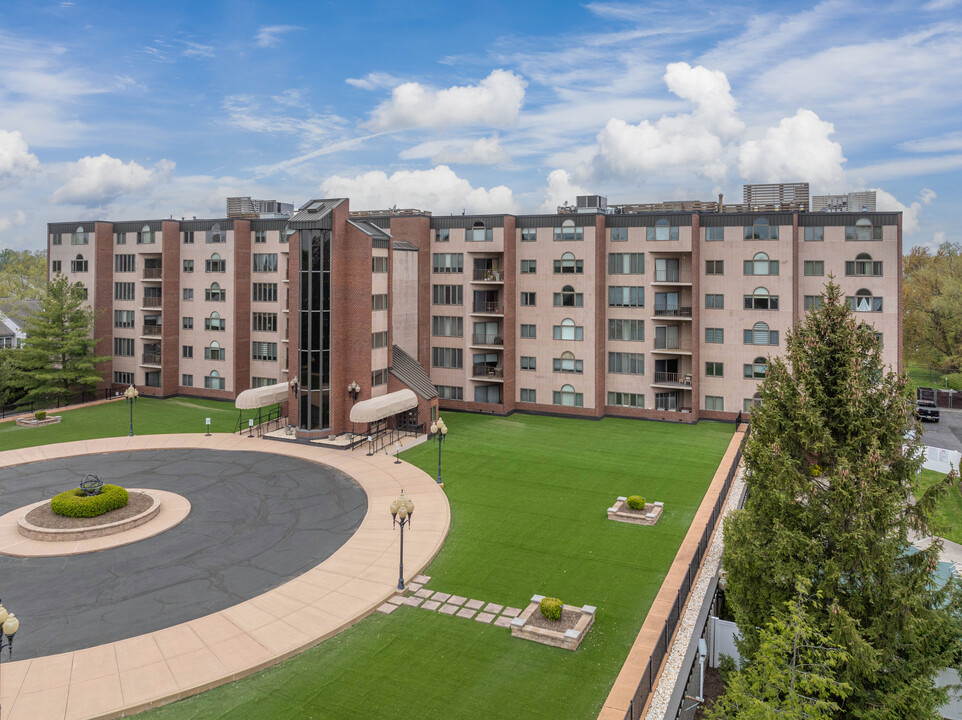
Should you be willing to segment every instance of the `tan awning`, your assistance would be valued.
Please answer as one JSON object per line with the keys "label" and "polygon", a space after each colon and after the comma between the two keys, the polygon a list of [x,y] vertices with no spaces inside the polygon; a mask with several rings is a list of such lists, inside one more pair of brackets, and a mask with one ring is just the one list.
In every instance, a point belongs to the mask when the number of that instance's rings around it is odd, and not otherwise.
{"label": "tan awning", "polygon": [[398,391],[359,402],[352,407],[350,415],[351,423],[372,423],[397,414],[417,407],[418,402],[417,397],[411,389],[404,389]]}
{"label": "tan awning", "polygon": [[241,392],[237,397],[235,401],[235,407],[240,410],[249,409],[255,409],[283,402],[287,399],[287,395],[290,390],[288,383],[281,383],[273,385],[253,388]]}

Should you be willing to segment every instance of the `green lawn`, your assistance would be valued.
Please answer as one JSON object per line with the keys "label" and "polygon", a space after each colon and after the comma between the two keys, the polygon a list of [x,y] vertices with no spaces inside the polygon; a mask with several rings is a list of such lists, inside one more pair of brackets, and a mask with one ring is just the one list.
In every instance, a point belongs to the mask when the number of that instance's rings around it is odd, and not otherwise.
{"label": "green lawn", "polygon": [[[47,444],[97,438],[125,436],[129,433],[129,407],[125,399],[63,412],[50,409],[49,414],[60,414],[63,418],[61,423],[37,428],[21,428],[12,420],[0,424],[0,450],[5,450]],[[232,402],[180,397],[163,400],[141,397],[134,402],[134,434],[205,433],[205,417],[211,417],[211,432],[232,432],[239,414]]]}
{"label": "green lawn", "polygon": [[[508,418],[446,413],[449,433],[443,449],[444,479],[452,510],[451,530],[444,548],[428,570],[433,588],[493,602],[523,607],[533,593],[557,595],[567,603],[597,605],[596,625],[575,654],[511,638],[507,630],[403,607],[390,616],[377,614],[315,648],[260,674],[143,715],[144,720],[219,718],[482,718],[503,717],[586,718],[596,714],[621,666],[732,435],[733,426],[709,423],[692,426],[612,419],[596,421],[515,415]],[[666,502],[666,512],[656,527],[640,527],[607,521],[605,511],[617,496],[635,493]],[[436,471],[437,445],[427,444],[405,452],[402,457],[433,475]]]}
{"label": "green lawn", "polygon": [[906,364],[905,371],[909,378],[910,384],[916,387],[930,387],[938,389],[949,389],[962,390],[962,375],[956,374],[945,375],[941,371],[928,369],[917,365],[912,365]]}
{"label": "green lawn", "polygon": [[[938,503],[933,521],[933,531],[938,535],[954,542],[962,544],[962,494],[954,487],[949,489],[945,496]],[[931,470],[923,470],[920,482],[920,488],[923,492],[940,480],[944,478],[946,474]]]}

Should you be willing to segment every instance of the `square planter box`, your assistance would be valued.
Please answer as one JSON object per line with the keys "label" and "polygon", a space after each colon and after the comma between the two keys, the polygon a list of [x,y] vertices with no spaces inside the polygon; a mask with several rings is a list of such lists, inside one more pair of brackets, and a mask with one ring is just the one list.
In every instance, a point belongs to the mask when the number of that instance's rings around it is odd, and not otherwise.
{"label": "square planter box", "polygon": [[16,418],[16,425],[23,427],[39,427],[47,425],[56,424],[61,422],[61,416],[51,416],[47,415],[43,420],[37,420],[33,417],[27,418]]}
{"label": "square planter box", "polygon": [[619,497],[614,505],[607,510],[608,519],[620,522],[643,525],[655,525],[661,517],[663,510],[663,502],[646,503],[644,510],[636,510],[630,509],[627,505],[627,497]]}
{"label": "square planter box", "polygon": [[563,605],[563,611],[568,611],[580,614],[572,626],[564,626],[564,615],[558,623],[560,627],[556,630],[533,626],[528,622],[535,613],[540,613],[540,602],[544,597],[536,594],[526,609],[518,616],[511,621],[510,628],[512,636],[552,646],[570,650],[576,650],[594,623],[596,607],[588,605],[581,607]]}

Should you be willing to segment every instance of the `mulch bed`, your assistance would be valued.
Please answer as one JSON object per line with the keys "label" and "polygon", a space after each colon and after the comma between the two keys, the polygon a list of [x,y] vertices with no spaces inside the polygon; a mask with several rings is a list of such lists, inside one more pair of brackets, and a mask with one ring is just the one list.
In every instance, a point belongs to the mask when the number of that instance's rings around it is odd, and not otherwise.
{"label": "mulch bed", "polygon": [[556,631],[563,634],[567,629],[573,629],[582,616],[581,610],[573,610],[563,609],[561,617],[558,621],[552,621],[545,618],[538,608],[531,615],[526,622],[526,627],[530,626],[550,630]]}
{"label": "mulch bed", "polygon": [[92,518],[75,518],[58,515],[51,510],[49,502],[34,509],[27,514],[26,520],[36,526],[49,529],[80,529],[103,525],[133,517],[149,509],[153,501],[151,497],[143,493],[129,492],[129,504]]}

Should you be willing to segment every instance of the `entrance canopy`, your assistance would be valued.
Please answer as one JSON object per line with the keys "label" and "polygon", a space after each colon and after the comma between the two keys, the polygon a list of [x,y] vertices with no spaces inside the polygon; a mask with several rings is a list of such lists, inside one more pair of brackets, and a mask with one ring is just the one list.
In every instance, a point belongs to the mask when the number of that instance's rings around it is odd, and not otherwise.
{"label": "entrance canopy", "polygon": [[235,407],[240,410],[251,409],[255,409],[275,404],[284,402],[287,398],[290,387],[286,382],[272,385],[253,388],[243,391],[238,395],[235,401]]}
{"label": "entrance canopy", "polygon": [[359,402],[352,407],[350,417],[351,423],[372,423],[417,407],[418,403],[417,397],[411,389],[403,389],[398,391]]}

